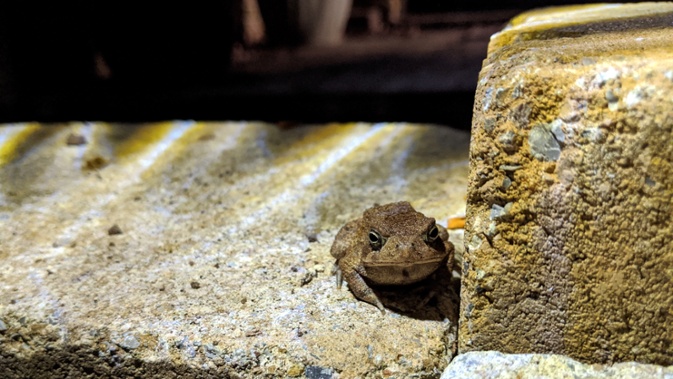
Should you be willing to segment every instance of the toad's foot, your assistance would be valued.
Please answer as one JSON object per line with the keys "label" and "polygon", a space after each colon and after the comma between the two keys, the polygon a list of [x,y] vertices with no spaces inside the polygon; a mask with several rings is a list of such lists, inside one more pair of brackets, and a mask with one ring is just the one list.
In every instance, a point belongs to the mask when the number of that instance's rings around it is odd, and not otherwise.
{"label": "toad's foot", "polygon": [[382,314],[385,314],[385,308],[371,288],[367,284],[359,273],[354,270],[343,272],[339,269],[337,272],[337,286],[340,287],[340,281],[345,279],[354,295],[358,298],[375,306],[380,310]]}

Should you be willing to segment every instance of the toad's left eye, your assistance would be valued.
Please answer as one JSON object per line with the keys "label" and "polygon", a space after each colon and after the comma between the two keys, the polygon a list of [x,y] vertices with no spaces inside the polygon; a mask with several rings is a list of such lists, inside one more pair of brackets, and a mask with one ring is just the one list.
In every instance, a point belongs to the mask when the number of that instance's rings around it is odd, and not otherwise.
{"label": "toad's left eye", "polygon": [[432,242],[437,239],[437,238],[439,235],[439,231],[436,225],[432,225],[434,226],[432,228],[428,230],[426,239],[428,242]]}

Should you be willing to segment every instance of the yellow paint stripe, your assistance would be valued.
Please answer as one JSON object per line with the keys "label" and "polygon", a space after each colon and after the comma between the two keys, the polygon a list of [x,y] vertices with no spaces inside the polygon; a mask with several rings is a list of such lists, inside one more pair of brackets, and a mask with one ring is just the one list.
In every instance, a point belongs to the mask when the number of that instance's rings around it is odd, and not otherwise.
{"label": "yellow paint stripe", "polygon": [[[174,159],[180,156],[187,148],[195,143],[213,124],[209,124],[204,122],[195,122],[190,125],[188,129],[182,133],[179,137],[171,142],[168,155],[163,154],[157,158],[153,164],[141,173],[141,177],[143,180],[147,180],[156,174],[156,166],[163,167],[161,162],[165,162],[165,159]],[[169,133],[176,126],[175,123],[170,123],[171,128],[167,129]]]}
{"label": "yellow paint stripe", "polygon": [[356,127],[356,123],[341,124],[335,123],[325,126],[317,127],[306,135],[305,137],[294,143],[285,150],[288,154],[283,154],[276,159],[275,165],[278,166],[304,158],[309,158],[321,155],[321,152],[328,151],[334,146],[338,145],[341,141],[349,137],[352,131]]}
{"label": "yellow paint stripe", "polygon": [[4,128],[20,128],[18,131],[10,135],[0,146],[0,167],[5,165],[15,159],[24,143],[26,143],[34,133],[38,131],[41,127],[38,123],[32,123],[22,126],[4,126]]}
{"label": "yellow paint stripe", "polygon": [[147,149],[164,138],[171,131],[174,126],[174,122],[160,122],[136,127],[132,134],[118,145],[115,148],[115,157],[121,159],[126,158],[137,154]]}

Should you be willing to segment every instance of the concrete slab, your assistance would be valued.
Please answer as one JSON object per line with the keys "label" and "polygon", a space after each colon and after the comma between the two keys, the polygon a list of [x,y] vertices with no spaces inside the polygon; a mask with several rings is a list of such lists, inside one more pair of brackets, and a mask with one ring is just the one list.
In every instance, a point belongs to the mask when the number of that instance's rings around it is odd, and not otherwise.
{"label": "concrete slab", "polygon": [[514,19],[509,27],[493,36],[480,77],[474,109],[466,231],[467,251],[465,255],[461,293],[460,352],[494,350],[509,353],[560,353],[586,363],[638,362],[673,365],[673,246],[671,242],[673,203],[673,110],[671,99],[673,76],[673,2],[629,4],[604,4],[546,9],[526,13]]}
{"label": "concrete slab", "polygon": [[447,216],[464,211],[469,134],[440,126],[399,124],[302,126],[286,129],[263,123],[217,123],[172,122],[144,125],[71,124],[58,126],[22,125],[0,127],[0,378],[83,376],[122,377],[341,377],[437,377],[455,354],[457,308],[450,295],[441,296],[424,308],[388,312],[384,317],[372,306],[356,300],[347,289],[336,291],[329,248],[338,229],[373,204],[408,199],[414,207],[446,225]]}

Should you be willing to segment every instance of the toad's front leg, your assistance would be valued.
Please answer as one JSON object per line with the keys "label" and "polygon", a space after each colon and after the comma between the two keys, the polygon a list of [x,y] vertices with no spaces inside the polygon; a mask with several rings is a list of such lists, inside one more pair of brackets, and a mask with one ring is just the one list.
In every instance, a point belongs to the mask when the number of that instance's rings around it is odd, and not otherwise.
{"label": "toad's front leg", "polygon": [[364,269],[361,267],[349,267],[341,264],[341,262],[337,262],[338,266],[336,274],[337,280],[337,287],[341,288],[341,281],[344,280],[348,283],[350,289],[356,297],[375,306],[385,315],[385,309],[376,295],[370,287],[364,280],[362,276],[358,271]]}

